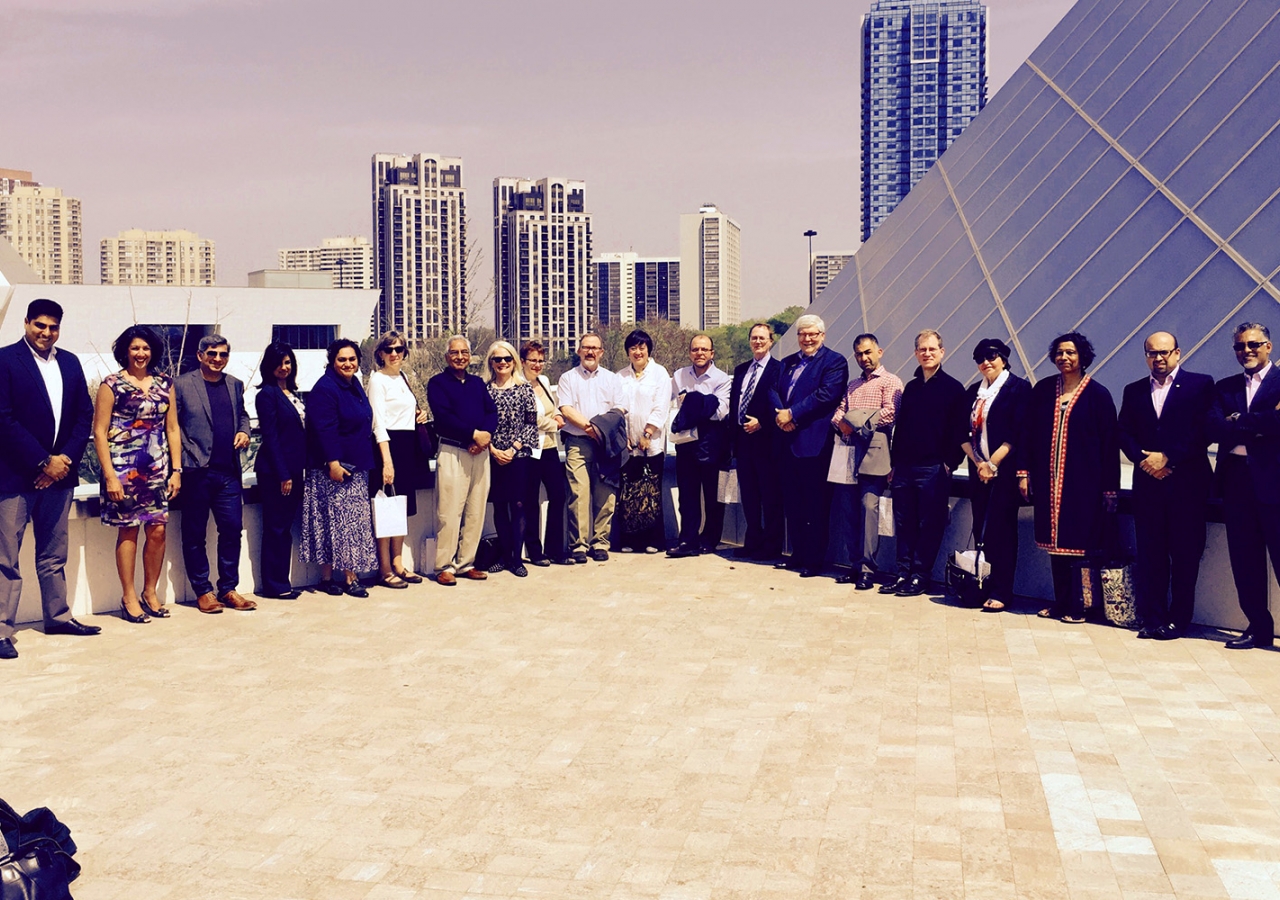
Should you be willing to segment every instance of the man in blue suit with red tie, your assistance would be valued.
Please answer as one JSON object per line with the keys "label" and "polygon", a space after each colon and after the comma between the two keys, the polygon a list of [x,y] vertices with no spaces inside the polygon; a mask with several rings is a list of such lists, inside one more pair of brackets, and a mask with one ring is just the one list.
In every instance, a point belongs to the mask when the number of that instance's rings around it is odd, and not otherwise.
{"label": "man in blue suit with red tie", "polygon": [[828,547],[831,486],[826,480],[832,454],[834,432],[831,425],[831,417],[843,396],[848,379],[848,362],[842,355],[824,346],[826,325],[817,315],[802,315],[795,324],[800,351],[784,358],[778,379],[770,393],[776,413],[779,445],[777,454],[783,486],[785,516],[792,553],[790,560],[777,566],[797,570],[802,577],[814,577],[821,573]]}
{"label": "man in blue suit with red tie", "polygon": [[1218,442],[1217,473],[1223,497],[1229,556],[1240,606],[1249,623],[1241,637],[1225,644],[1231,649],[1270,648],[1274,640],[1274,623],[1269,607],[1268,554],[1274,571],[1280,571],[1280,374],[1269,360],[1272,347],[1268,328],[1258,323],[1242,323],[1233,333],[1233,349],[1244,372],[1217,382],[1208,423],[1209,439]]}

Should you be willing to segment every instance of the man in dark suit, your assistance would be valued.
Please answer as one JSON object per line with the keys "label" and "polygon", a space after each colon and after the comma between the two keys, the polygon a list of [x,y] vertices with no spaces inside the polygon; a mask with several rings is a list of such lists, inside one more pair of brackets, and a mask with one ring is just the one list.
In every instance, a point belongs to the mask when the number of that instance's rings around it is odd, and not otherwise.
{"label": "man in dark suit", "polygon": [[1214,393],[1213,378],[1181,369],[1178,341],[1171,333],[1157,332],[1147,338],[1143,347],[1151,375],[1125,386],[1118,422],[1122,450],[1134,465],[1132,494],[1137,548],[1137,596],[1141,624],[1139,639],[1171,640],[1180,636],[1192,621],[1199,568],[1206,541],[1206,511],[1212,476],[1207,454],[1206,422]]}
{"label": "man in dark suit", "polygon": [[[243,402],[243,382],[224,372],[230,353],[229,341],[219,334],[202,336],[198,344],[199,370],[180,375],[175,383],[178,418],[182,436],[183,475],[182,538],[184,565],[200,612],[221,613],[224,607],[244,611],[256,609],[256,603],[238,594],[242,520],[242,489],[240,452],[248,447],[251,425]],[[211,512],[217,529],[218,584],[216,594],[212,585],[206,546],[206,530]]]}
{"label": "man in dark suit", "polygon": [[1269,360],[1272,347],[1267,327],[1256,323],[1242,323],[1233,333],[1233,349],[1244,372],[1217,382],[1208,421],[1209,440],[1218,442],[1217,473],[1223,497],[1229,556],[1240,606],[1249,623],[1241,637],[1225,644],[1230,650],[1273,646],[1274,624],[1268,603],[1269,581],[1267,569],[1268,554],[1274,571],[1280,571],[1280,375]]}
{"label": "man in dark suit", "polygon": [[784,358],[777,382],[770,394],[779,431],[777,453],[780,465],[786,523],[792,550],[791,559],[777,567],[797,569],[802,577],[815,577],[821,573],[828,547],[831,486],[827,481],[834,436],[830,420],[843,395],[848,379],[848,362],[842,355],[824,346],[826,325],[817,315],[802,315],[795,324],[800,351]]}
{"label": "man in dark suit", "polygon": [[90,437],[93,410],[81,364],[71,352],[54,350],[64,312],[59,304],[44,298],[31,301],[24,320],[24,338],[0,351],[0,507],[0,659],[14,659],[18,655],[11,639],[22,590],[19,556],[25,527],[31,522],[36,543],[35,562],[41,592],[45,633],[84,636],[98,634],[101,627],[83,625],[71,617],[64,573],[68,550],[67,520],[80,462]]}
{"label": "man in dark suit", "polygon": [[772,328],[768,323],[755,323],[748,334],[753,359],[735,367],[731,389],[729,420],[732,446],[746,527],[744,545],[735,552],[736,557],[760,560],[774,560],[781,557],[784,539],[784,516],[781,484],[778,479],[774,446],[778,432],[770,393],[776,385],[781,365],[769,355],[775,339]]}

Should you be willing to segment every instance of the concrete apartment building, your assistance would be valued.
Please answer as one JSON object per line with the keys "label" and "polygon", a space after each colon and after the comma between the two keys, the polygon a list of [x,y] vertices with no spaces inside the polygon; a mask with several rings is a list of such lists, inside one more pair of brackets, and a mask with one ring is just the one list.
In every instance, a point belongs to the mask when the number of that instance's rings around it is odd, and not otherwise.
{"label": "concrete apartment building", "polygon": [[379,153],[372,156],[372,200],[375,283],[382,289],[374,331],[399,330],[412,342],[466,331],[468,321],[466,275],[466,202],[461,158],[430,154],[403,155]]}
{"label": "concrete apartment building", "polygon": [[372,289],[376,287],[376,279],[373,244],[365,236],[337,236],[323,239],[318,247],[278,249],[278,269],[286,271],[307,271],[332,273],[333,288],[343,289]]}
{"label": "concrete apartment building", "polygon": [[812,254],[811,261],[812,296],[816,298],[854,256],[854,252],[839,253]]}
{"label": "concrete apartment building", "polygon": [[29,171],[0,169],[0,236],[8,240],[20,257],[28,263],[43,282],[53,284],[83,284],[81,204],[79,199],[64,196],[59,188],[40,185]]}
{"label": "concrete apartment building", "polygon": [[680,258],[653,258],[640,256],[634,252],[598,254],[595,259],[596,322],[601,325],[644,321],[648,319],[665,319],[678,323],[680,319]]}
{"label": "concrete apartment building", "polygon": [[739,323],[741,319],[741,229],[737,222],[723,213],[713,204],[705,204],[697,213],[681,215],[680,220],[680,271],[682,284],[679,322],[683,327],[698,330]]}
{"label": "concrete apartment building", "polygon": [[533,338],[545,342],[550,356],[563,357],[576,349],[580,335],[595,325],[591,216],[586,210],[584,181],[552,177],[536,180],[501,176],[494,180],[494,250],[495,326],[499,335],[516,345]]}
{"label": "concrete apartment building", "polygon": [[116,237],[101,239],[100,268],[101,283],[111,285],[146,285],[213,286],[216,279],[215,242],[188,230],[156,231],[132,229],[120,232]]}

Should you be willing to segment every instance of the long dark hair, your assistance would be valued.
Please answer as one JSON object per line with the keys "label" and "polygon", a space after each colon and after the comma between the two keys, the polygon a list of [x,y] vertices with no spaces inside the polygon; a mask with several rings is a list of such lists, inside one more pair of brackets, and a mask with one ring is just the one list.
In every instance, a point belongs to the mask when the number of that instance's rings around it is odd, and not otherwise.
{"label": "long dark hair", "polygon": [[164,349],[157,334],[148,326],[134,324],[128,327],[119,335],[112,345],[112,352],[115,359],[122,369],[127,370],[129,366],[129,349],[134,339],[142,339],[149,347],[151,354],[147,369],[149,374],[154,374],[159,371],[160,361],[159,357]]}
{"label": "long dark hair", "polygon": [[275,371],[287,357],[292,363],[286,382],[287,389],[293,392],[298,392],[296,378],[298,365],[296,356],[291,346],[284,342],[276,341],[271,343],[265,348],[260,366],[260,373],[263,386],[276,385]]}

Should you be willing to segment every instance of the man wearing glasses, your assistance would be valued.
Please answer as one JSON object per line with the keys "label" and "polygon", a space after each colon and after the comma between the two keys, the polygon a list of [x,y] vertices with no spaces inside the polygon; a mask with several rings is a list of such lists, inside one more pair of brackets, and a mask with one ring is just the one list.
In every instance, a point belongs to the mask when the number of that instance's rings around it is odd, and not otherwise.
{"label": "man wearing glasses", "polygon": [[[256,603],[237,593],[242,525],[241,452],[249,447],[251,424],[243,403],[244,383],[224,371],[229,360],[230,344],[220,333],[202,337],[197,345],[199,370],[181,374],[175,381],[177,412],[182,439],[183,480],[181,530],[184,566],[200,612],[211,614],[221,613],[224,607],[244,611],[256,609]],[[217,529],[217,586],[212,585],[206,546],[207,523],[211,512]]]}
{"label": "man wearing glasses", "polygon": [[1214,392],[1212,377],[1183,370],[1176,336],[1158,331],[1145,339],[1145,358],[1151,375],[1125,386],[1118,422],[1122,450],[1133,464],[1132,496],[1137,549],[1137,597],[1142,639],[1171,640],[1181,636],[1192,621],[1197,578],[1206,540],[1206,513],[1212,475],[1207,453],[1208,440],[1205,427]]}
{"label": "man wearing glasses", "polygon": [[613,409],[624,410],[623,385],[619,376],[599,366],[604,350],[598,334],[588,333],[581,336],[579,348],[580,365],[563,374],[558,383],[557,395],[565,425],[562,431],[565,446],[566,466],[570,494],[568,524],[569,552],[575,563],[584,564],[589,557],[599,563],[607,560],[611,525],[616,499],[615,489],[601,478],[597,459],[602,452],[602,436],[591,420]]}
{"label": "man wearing glasses", "polygon": [[1256,323],[1242,323],[1233,332],[1233,349],[1243,372],[1217,382],[1208,422],[1209,439],[1218,443],[1216,470],[1223,496],[1229,556],[1241,610],[1249,622],[1242,636],[1225,644],[1230,649],[1270,648],[1274,640],[1274,622],[1268,606],[1269,581],[1266,561],[1269,554],[1273,570],[1280,571],[1280,410],[1280,375],[1270,362],[1271,343],[1267,327]]}

